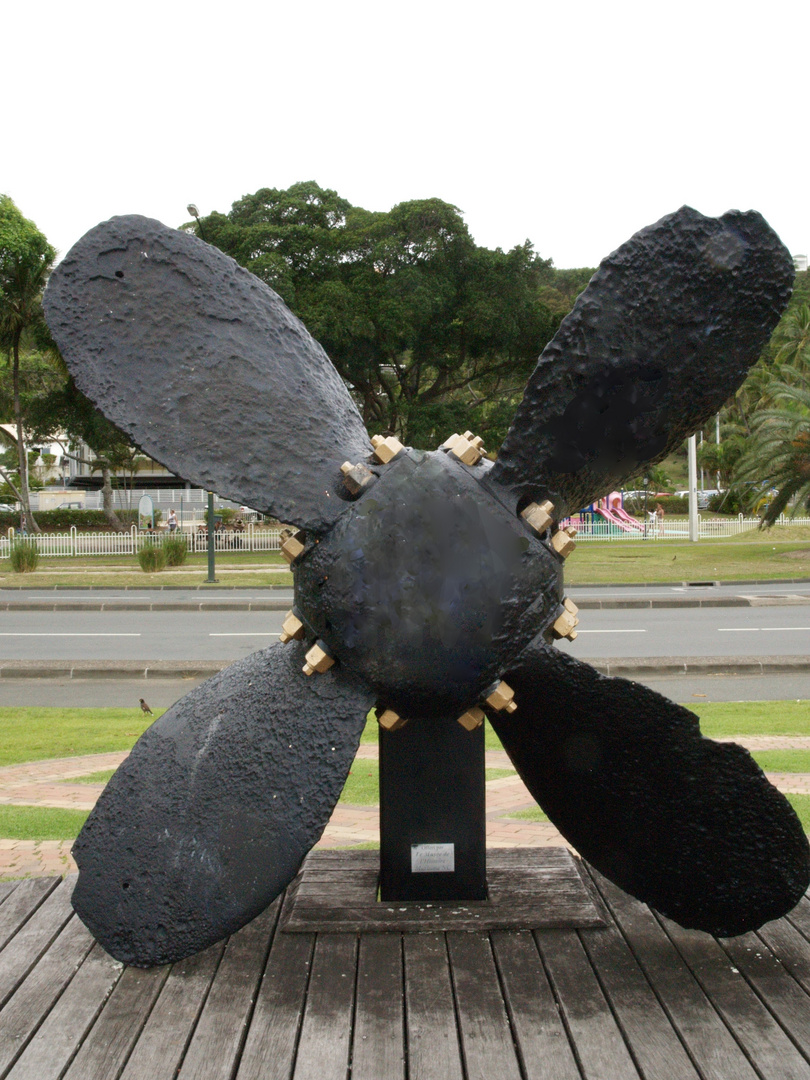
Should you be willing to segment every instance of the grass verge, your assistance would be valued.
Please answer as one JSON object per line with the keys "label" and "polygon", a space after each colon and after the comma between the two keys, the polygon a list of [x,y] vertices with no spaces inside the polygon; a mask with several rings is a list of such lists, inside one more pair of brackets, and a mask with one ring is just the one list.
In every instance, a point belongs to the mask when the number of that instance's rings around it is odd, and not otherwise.
{"label": "grass verge", "polygon": [[[62,708],[0,707],[0,766],[53,758],[129,750],[148,724],[137,706],[133,708]],[[725,703],[689,703],[689,708],[699,716],[703,733],[710,737],[756,735],[779,735],[810,736],[810,700]],[[378,727],[373,711],[368,717],[361,739],[363,745],[377,745]],[[485,724],[485,748],[495,750],[503,749],[488,720]],[[155,719],[165,710],[155,709]],[[97,783],[103,781],[94,779],[79,782]]]}
{"label": "grass verge", "polygon": [[648,542],[582,542],[566,563],[566,584],[579,586],[591,584],[628,584],[642,582],[680,582],[686,580],[719,580],[724,581],[810,577],[810,531],[804,527],[777,527],[767,533],[745,534],[720,540],[704,540],[694,543],[679,540]]}
{"label": "grass verge", "polygon": [[0,835],[5,839],[29,840],[38,841],[75,839],[88,816],[86,811],[25,806],[14,806],[0,805]]}
{"label": "grass verge", "polygon": [[[377,761],[366,759],[356,759],[352,766],[339,801],[343,803],[358,805],[379,805],[379,770]],[[486,782],[515,774],[513,769],[488,768],[484,770]]]}
{"label": "grass verge", "polygon": [[[6,707],[0,708],[0,766],[53,758],[69,757],[89,754],[129,750],[152,720],[142,713],[136,702],[135,708],[60,708]],[[165,710],[155,709],[155,718]]]}

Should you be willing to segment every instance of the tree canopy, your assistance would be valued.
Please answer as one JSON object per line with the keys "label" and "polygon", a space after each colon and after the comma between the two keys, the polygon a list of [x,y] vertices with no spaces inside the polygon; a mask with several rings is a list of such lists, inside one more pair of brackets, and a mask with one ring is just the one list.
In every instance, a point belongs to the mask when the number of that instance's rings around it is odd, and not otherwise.
{"label": "tree canopy", "polygon": [[[353,392],[370,431],[395,433],[410,445],[433,448],[455,430],[473,427],[493,450],[501,442],[538,356],[593,271],[556,271],[550,259],[538,257],[529,240],[507,252],[476,245],[457,207],[435,198],[401,203],[386,212],[372,212],[353,206],[335,192],[306,181],[284,190],[264,188],[235,202],[229,214],[213,213],[201,221],[201,234],[275,289],[323,345]],[[540,297],[545,287],[549,303]]]}
{"label": "tree canopy", "polygon": [[17,488],[27,526],[31,530],[39,530],[29,508],[27,456],[25,450],[20,371],[21,351],[24,342],[48,346],[50,339],[41,304],[42,293],[56,256],[55,250],[31,220],[25,218],[8,195],[0,195],[0,348],[6,357],[11,375],[11,404],[16,427],[18,448],[17,485],[4,470],[3,478],[12,489]]}

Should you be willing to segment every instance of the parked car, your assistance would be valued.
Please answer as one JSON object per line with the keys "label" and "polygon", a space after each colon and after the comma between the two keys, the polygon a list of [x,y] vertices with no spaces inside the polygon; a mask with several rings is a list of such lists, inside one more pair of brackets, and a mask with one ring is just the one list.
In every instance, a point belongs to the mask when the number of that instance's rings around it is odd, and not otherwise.
{"label": "parked car", "polygon": [[70,501],[68,502],[63,502],[57,505],[56,509],[84,509],[84,503],[80,501]]}
{"label": "parked car", "polygon": [[17,506],[7,503],[0,503],[0,513],[17,513]]}

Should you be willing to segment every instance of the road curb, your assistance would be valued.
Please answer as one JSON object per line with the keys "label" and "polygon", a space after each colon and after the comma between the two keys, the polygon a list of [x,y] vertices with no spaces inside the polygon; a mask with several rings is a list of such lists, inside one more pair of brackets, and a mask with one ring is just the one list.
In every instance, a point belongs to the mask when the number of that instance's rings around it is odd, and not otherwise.
{"label": "road curb", "polygon": [[[0,681],[10,679],[86,679],[117,680],[194,679],[210,677],[228,666],[233,661],[188,661],[184,662],[158,661],[147,663],[136,661],[59,661],[51,662],[17,660],[0,662]],[[792,656],[778,656],[763,658],[753,656],[717,657],[676,657],[604,658],[586,662],[602,674],[630,678],[646,678],[685,675],[765,675],[810,672],[810,657]]]}
{"label": "road curb", "polygon": [[764,658],[753,656],[727,657],[688,657],[604,658],[585,661],[602,674],[630,678],[646,678],[685,675],[755,675],[796,674],[810,672],[810,657],[796,656],[775,656]]}
{"label": "road curb", "polygon": [[[287,611],[291,605],[290,598],[261,600],[135,600],[123,599],[95,600],[73,599],[51,600],[0,600],[0,611],[39,611],[43,612],[76,611],[120,612],[125,611],[196,611],[200,612],[223,611]],[[601,599],[589,596],[580,596],[575,593],[577,607],[581,610],[709,608],[783,606],[810,605],[810,595],[709,597],[621,598]]]}

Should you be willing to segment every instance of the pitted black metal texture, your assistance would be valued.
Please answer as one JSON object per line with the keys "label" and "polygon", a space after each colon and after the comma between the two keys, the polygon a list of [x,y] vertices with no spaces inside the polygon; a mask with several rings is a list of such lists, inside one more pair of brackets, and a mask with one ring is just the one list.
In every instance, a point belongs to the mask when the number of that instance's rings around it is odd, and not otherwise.
{"label": "pitted black metal texture", "polygon": [[81,873],[72,897],[75,910],[104,948],[122,962],[143,967],[172,962],[198,951],[241,927],[265,908],[292,879],[306,853],[319,838],[344,785],[374,694],[338,667],[311,680],[302,673],[304,646],[278,645],[238,661],[185,696],[148,729],[105,789],[72,849]]}
{"label": "pitted black metal texture", "polygon": [[365,457],[371,449],[361,417],[326,353],[271,289],[227,256],[193,236],[140,216],[123,216],[96,226],[73,247],[51,277],[44,300],[48,325],[80,389],[144,451],[186,480],[315,532],[322,532],[343,508],[340,463]]}
{"label": "pitted black metal texture", "polygon": [[562,563],[517,515],[508,511],[478,483],[489,464],[467,468],[450,454],[405,451],[381,470],[375,487],[347,509],[331,531],[300,558],[295,571],[295,605],[317,636],[325,642],[339,662],[371,685],[386,706],[405,716],[441,717],[471,706],[514,657],[555,618],[562,594]]}
{"label": "pitted black metal texture", "polygon": [[514,689],[519,708],[513,715],[492,714],[492,724],[527,787],[563,835],[589,863],[624,890],[685,926],[724,936],[743,934],[787,913],[796,905],[810,882],[810,851],[802,826],[786,798],[771,785],[748,752],[736,744],[718,743],[701,736],[697,716],[645,687],[620,678],[609,678],[554,648],[534,643],[505,678]]}
{"label": "pitted black metal texture", "polygon": [[603,262],[541,356],[489,478],[511,492],[514,500],[551,493],[559,513],[576,511],[674,450],[685,437],[700,428],[741,384],[776,325],[793,289],[794,267],[788,251],[758,212],[730,211],[718,219],[708,218],[686,206],[634,235]]}

